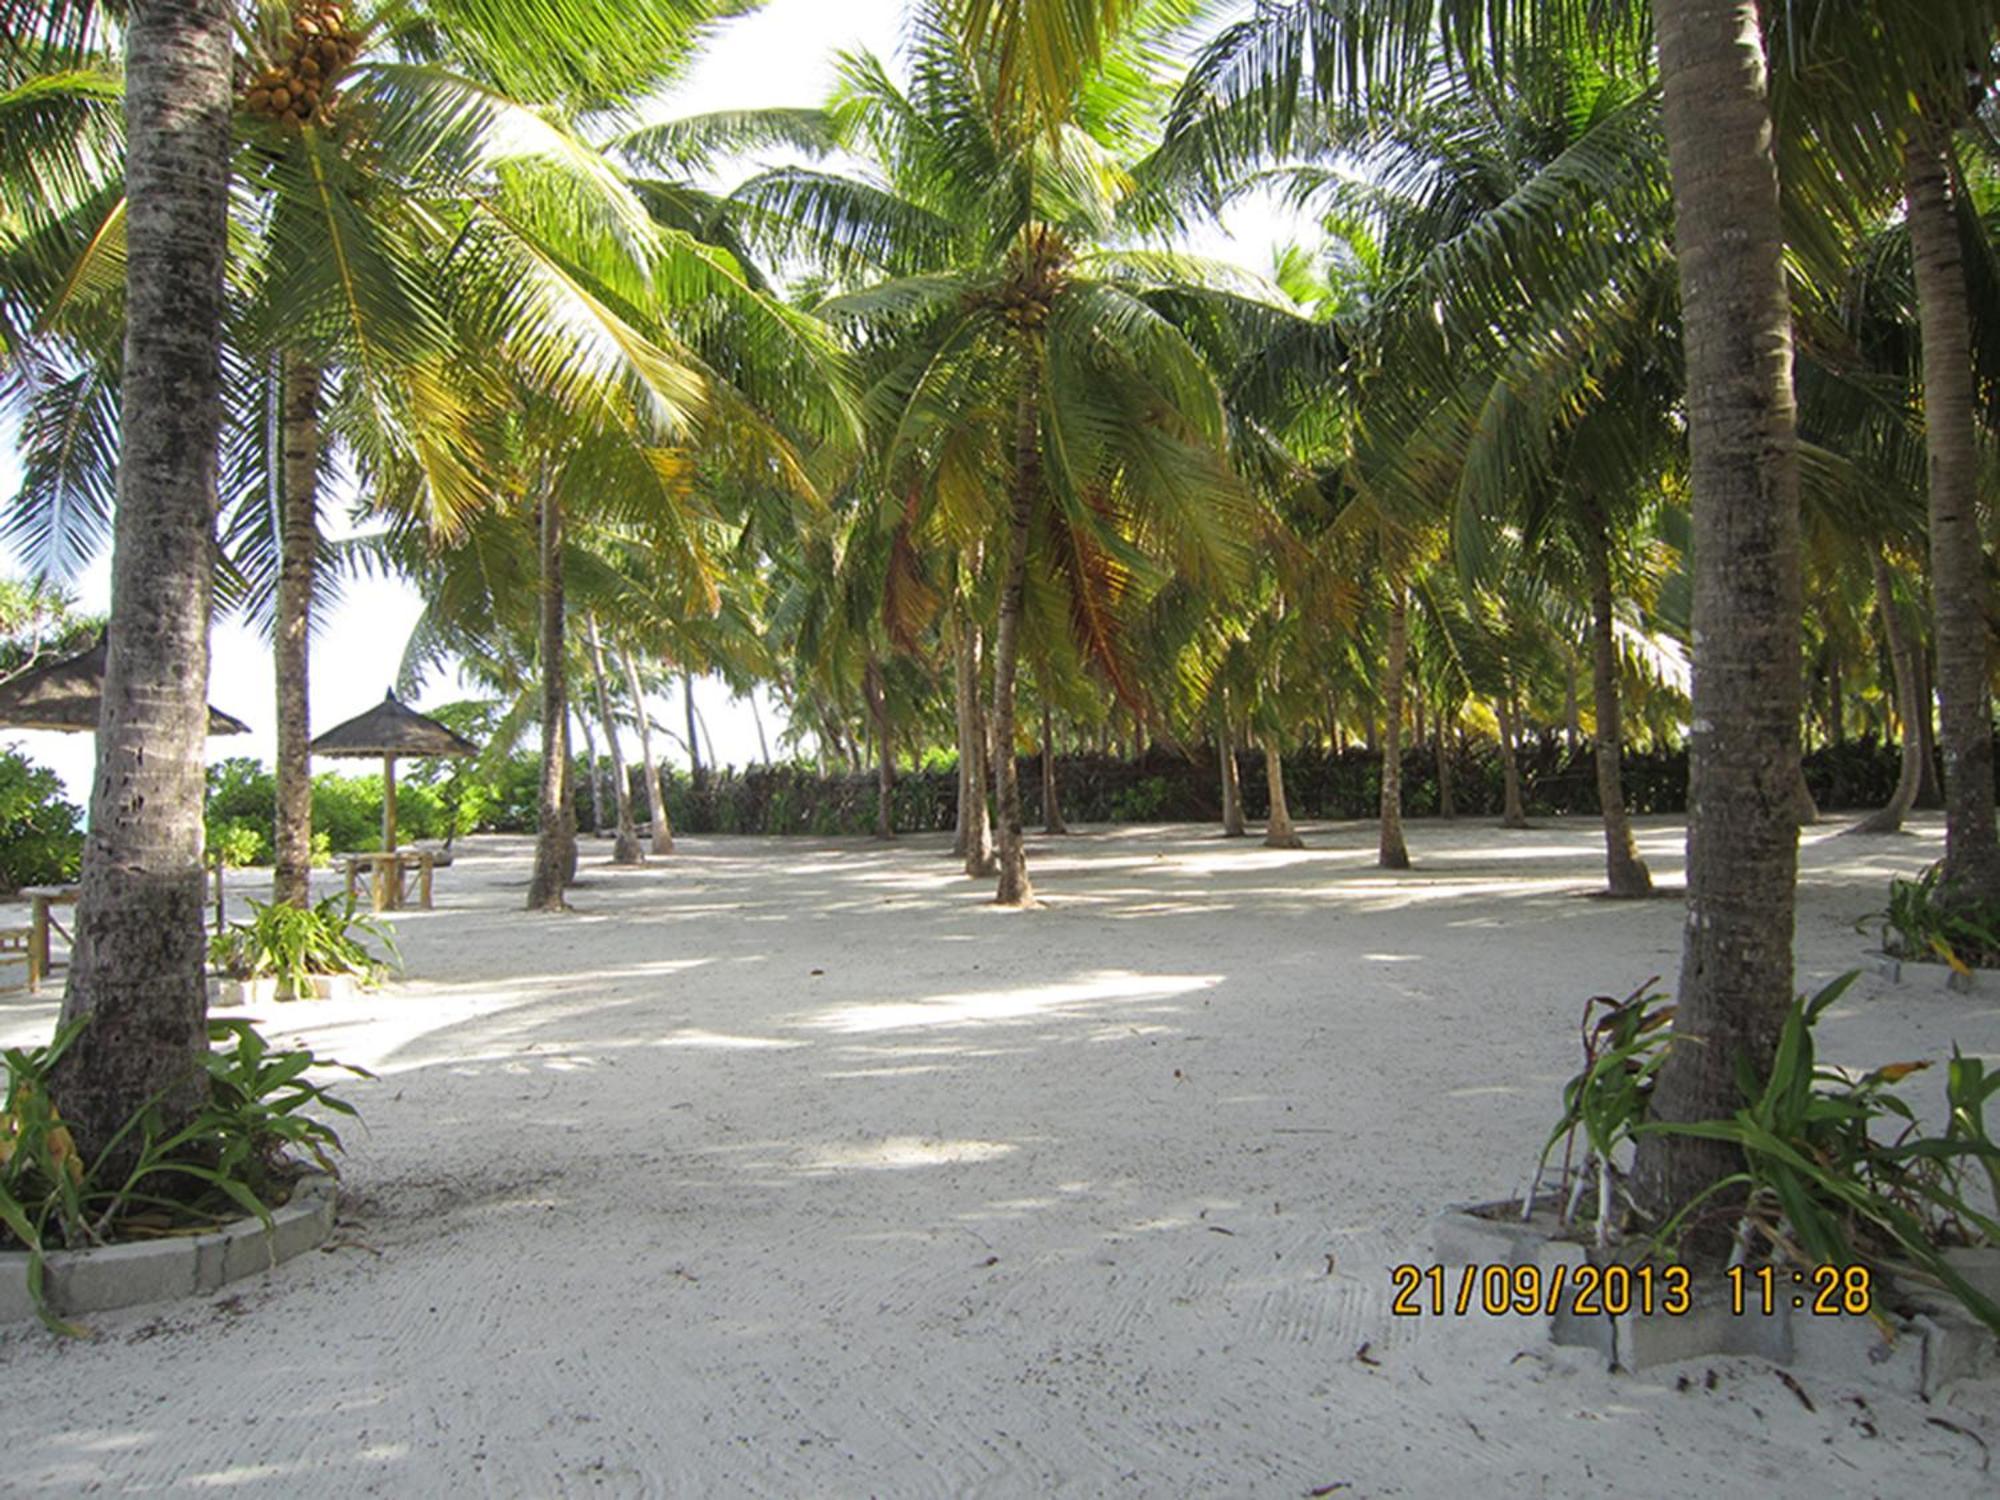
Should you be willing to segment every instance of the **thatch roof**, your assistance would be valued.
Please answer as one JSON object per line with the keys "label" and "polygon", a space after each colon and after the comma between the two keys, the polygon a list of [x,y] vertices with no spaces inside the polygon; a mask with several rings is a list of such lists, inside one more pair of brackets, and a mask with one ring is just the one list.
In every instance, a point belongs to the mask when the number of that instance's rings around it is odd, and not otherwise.
{"label": "thatch roof", "polygon": [[460,757],[477,755],[477,747],[442,724],[401,704],[391,691],[382,703],[353,719],[326,731],[311,743],[312,754],[339,757]]}
{"label": "thatch roof", "polygon": [[[84,652],[26,671],[0,685],[0,727],[93,733],[98,729],[107,659],[107,638],[101,635],[95,645]],[[248,733],[248,725],[210,706],[207,733],[213,736]]]}

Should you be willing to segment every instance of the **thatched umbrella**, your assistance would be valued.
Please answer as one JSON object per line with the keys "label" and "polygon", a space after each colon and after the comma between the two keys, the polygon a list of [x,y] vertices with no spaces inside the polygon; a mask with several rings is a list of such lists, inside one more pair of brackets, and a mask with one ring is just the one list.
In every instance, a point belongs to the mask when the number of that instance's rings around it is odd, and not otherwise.
{"label": "thatched umbrella", "polygon": [[[95,733],[99,724],[108,649],[106,636],[100,635],[95,645],[83,652],[24,672],[0,684],[0,727],[24,729]],[[248,725],[210,706],[207,734],[218,736],[248,733]]]}
{"label": "thatched umbrella", "polygon": [[395,760],[404,757],[463,757],[477,755],[477,747],[442,724],[401,704],[391,690],[380,704],[357,717],[326,731],[311,743],[313,755],[353,758],[382,758],[384,766],[385,798],[383,821],[383,846],[386,853],[396,849]]}

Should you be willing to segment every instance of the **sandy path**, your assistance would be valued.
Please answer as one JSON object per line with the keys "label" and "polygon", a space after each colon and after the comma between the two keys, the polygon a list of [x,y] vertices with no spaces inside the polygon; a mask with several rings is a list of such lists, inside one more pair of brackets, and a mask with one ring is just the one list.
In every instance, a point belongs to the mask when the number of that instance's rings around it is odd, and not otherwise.
{"label": "sandy path", "polygon": [[[1970,1385],[1929,1407],[1864,1386],[1810,1382],[1813,1412],[1756,1361],[1714,1360],[1641,1378],[1612,1377],[1519,1324],[1391,1319],[1387,1268],[1425,1257],[1435,1210],[1518,1182],[1548,1123],[1584,997],[1675,968],[1680,905],[1585,901],[1602,849],[1588,824],[1526,834],[1414,824],[1412,875],[1375,872],[1370,827],[1310,827],[1308,852],[1279,854],[1185,828],[1126,830],[1036,846],[1044,912],[1000,914],[946,863],[943,844],[690,839],[676,858],[636,873],[588,865],[569,918],[525,917],[526,842],[484,840],[440,878],[441,909],[398,921],[410,977],[349,1007],[275,1008],[265,1019],[383,1076],[348,1089],[370,1128],[351,1131],[343,1243],[217,1299],[100,1317],[97,1343],[61,1345],[34,1329],[0,1331],[0,1491],[332,1494],[1225,1495],[1439,1496],[1476,1474],[1492,1494],[1992,1495],[2000,1487],[1972,1433],[2000,1448],[2000,1384]],[[1831,1051],[1861,1062],[1965,1048],[2000,1059],[1995,990],[1957,998],[1930,976],[1899,988],[1864,979],[1823,1028]],[[1854,926],[1888,878],[1937,856],[1937,829],[1917,839],[1811,842],[1801,903],[1801,968],[1815,982],[1861,961]],[[0,996],[0,1043],[45,1036],[53,1004]],[[1678,880],[1680,830],[1660,822],[1641,829],[1656,875]]]}

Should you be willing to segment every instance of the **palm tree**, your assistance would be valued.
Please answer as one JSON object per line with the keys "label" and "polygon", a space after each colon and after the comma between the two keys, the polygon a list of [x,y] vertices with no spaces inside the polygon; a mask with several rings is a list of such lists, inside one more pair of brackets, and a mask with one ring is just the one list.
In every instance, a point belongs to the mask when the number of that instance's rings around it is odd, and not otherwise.
{"label": "palm tree", "polygon": [[[1766,1070],[1791,991],[1791,939],[1797,832],[1790,813],[1797,777],[1799,714],[1799,481],[1791,368],[1792,335],[1764,40],[1756,0],[1654,0],[1682,291],[1695,562],[1695,650],[1688,922],[1677,1029],[1703,1041],[1672,1051],[1654,1099],[1655,1114],[1672,1121],[1728,1116],[1737,1105],[1737,1066]],[[1348,7],[1305,3],[1271,6],[1227,31],[1196,66],[1177,112],[1188,158],[1228,162],[1231,147],[1285,150],[1336,114],[1390,114],[1432,77],[1433,60],[1449,55],[1475,84],[1506,72],[1524,49],[1504,45],[1532,29],[1582,32],[1588,10],[1633,16],[1637,6],[1533,5],[1451,0],[1412,5],[1364,3]],[[1685,1138],[1652,1136],[1639,1166],[1651,1208],[1665,1209],[1722,1179],[1733,1167],[1728,1150]]]}
{"label": "palm tree", "polygon": [[[1700,1043],[1671,1049],[1654,1093],[1653,1115],[1670,1122],[1725,1118],[1739,1104],[1738,1066],[1765,1073],[1792,995],[1792,919],[1798,848],[1790,797],[1797,778],[1800,682],[1799,470],[1795,444],[1791,314],[1765,55],[1755,0],[1655,1],[1683,309],[1695,573],[1688,907],[1676,1032]],[[1680,1204],[1722,1179],[1737,1165],[1729,1147],[1688,1137],[1651,1136],[1641,1145],[1640,1190],[1655,1212]]]}
{"label": "palm tree", "polygon": [[220,0],[137,7],[125,24],[127,140],[126,278],[122,424],[112,568],[113,619],[72,963],[63,1001],[62,1024],[89,1023],[61,1061],[53,1085],[86,1159],[109,1158],[114,1172],[142,1148],[136,1132],[112,1146],[120,1128],[150,1103],[168,1131],[184,1123],[207,1100],[202,806],[215,475],[222,418],[220,354],[224,308],[233,14]]}
{"label": "palm tree", "polygon": [[[820,311],[896,357],[867,400],[883,436],[870,459],[875,490],[917,530],[939,517],[962,546],[986,546],[1002,567],[993,651],[992,764],[999,836],[999,904],[1031,905],[1016,758],[1016,686],[1034,555],[1070,597],[1074,627],[1101,671],[1123,687],[1111,605],[1127,576],[1140,513],[1177,564],[1205,576],[1235,564],[1244,505],[1223,453],[1225,423],[1215,379],[1198,354],[1150,301],[1187,270],[1175,257],[1106,248],[1141,195],[1117,151],[1144,123],[1130,85],[1143,60],[1135,53],[1113,82],[1090,59],[1112,45],[1100,10],[1081,31],[1043,11],[983,10],[967,19],[936,3],[919,6],[913,19],[913,88],[906,94],[871,57],[850,60],[845,88],[830,114],[853,151],[870,159],[879,180],[854,180],[793,168],[762,174],[736,193],[751,233],[787,252],[811,252],[862,289],[826,301]],[[1063,50],[1057,63],[1026,44],[1029,36]],[[988,465],[1003,484],[971,480]],[[1067,77],[1068,95],[1046,92]]]}

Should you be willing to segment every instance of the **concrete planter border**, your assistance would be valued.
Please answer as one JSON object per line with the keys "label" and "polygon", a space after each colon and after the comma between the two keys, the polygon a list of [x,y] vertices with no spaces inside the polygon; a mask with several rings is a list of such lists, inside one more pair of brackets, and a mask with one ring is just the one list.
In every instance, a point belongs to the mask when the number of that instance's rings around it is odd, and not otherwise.
{"label": "concrete planter border", "polygon": [[279,1001],[306,1000],[351,1000],[358,991],[358,982],[354,975],[312,975],[310,994],[298,995],[288,990],[280,992],[278,979],[274,976],[246,979],[211,977],[209,981],[209,1004],[214,1007],[259,1006]]}
{"label": "concrete planter border", "polygon": [[[332,1177],[315,1172],[298,1180],[287,1203],[273,1210],[271,1230],[255,1219],[240,1220],[208,1233],[47,1254],[44,1261],[44,1286],[51,1311],[64,1316],[77,1316],[212,1292],[227,1284],[260,1273],[324,1244],[333,1232],[337,1192]],[[36,1319],[38,1315],[27,1288],[27,1252],[0,1252],[0,1325]]]}
{"label": "concrete planter border", "polygon": [[[1612,1368],[1634,1371],[1679,1360],[1731,1355],[1754,1355],[1778,1364],[1837,1378],[1864,1378],[1928,1400],[1948,1382],[2000,1372],[2000,1344],[1989,1330],[1943,1294],[1903,1280],[1880,1292],[1877,1303],[1892,1300],[1907,1312],[1887,1312],[1888,1330],[1870,1317],[1823,1317],[1788,1308],[1783,1297],[1774,1312],[1733,1313],[1727,1290],[1718,1279],[1695,1283],[1691,1310],[1675,1317],[1661,1313],[1579,1317],[1565,1308],[1544,1319],[1552,1343],[1595,1350]],[[1552,1235],[1555,1199],[1537,1199],[1535,1219],[1525,1223],[1519,1218],[1519,1201],[1451,1206],[1434,1221],[1434,1261],[1442,1265],[1537,1267],[1547,1274],[1559,1265],[1575,1267],[1591,1260],[1591,1247]],[[1947,1251],[1956,1269],[1988,1295],[2000,1298],[2000,1249]]]}

